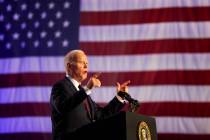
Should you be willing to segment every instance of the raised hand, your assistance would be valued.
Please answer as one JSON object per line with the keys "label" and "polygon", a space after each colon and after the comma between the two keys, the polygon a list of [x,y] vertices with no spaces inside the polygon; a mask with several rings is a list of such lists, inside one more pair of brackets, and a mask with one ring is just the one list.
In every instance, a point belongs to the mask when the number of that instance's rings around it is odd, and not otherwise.
{"label": "raised hand", "polygon": [[127,81],[121,84],[118,82],[117,83],[117,93],[120,91],[124,92],[128,92],[128,85],[130,82],[130,80]]}
{"label": "raised hand", "polygon": [[87,86],[88,89],[92,89],[94,87],[100,87],[101,85],[101,83],[99,79],[97,78],[102,74],[100,73],[95,73],[89,80],[86,86]]}

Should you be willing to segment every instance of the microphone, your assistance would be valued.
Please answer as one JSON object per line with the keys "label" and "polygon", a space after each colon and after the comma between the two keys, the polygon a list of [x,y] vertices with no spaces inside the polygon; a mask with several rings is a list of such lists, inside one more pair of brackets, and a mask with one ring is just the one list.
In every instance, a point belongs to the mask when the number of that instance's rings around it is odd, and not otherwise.
{"label": "microphone", "polygon": [[132,112],[135,112],[139,106],[140,106],[138,101],[132,98],[127,92],[120,91],[117,93],[119,97],[120,96],[122,98],[123,98],[129,102],[130,107],[129,108],[131,109],[128,109]]}
{"label": "microphone", "polygon": [[118,92],[118,96],[120,96],[120,97],[125,99],[129,102],[133,102],[135,99],[132,98],[127,92],[120,91]]}

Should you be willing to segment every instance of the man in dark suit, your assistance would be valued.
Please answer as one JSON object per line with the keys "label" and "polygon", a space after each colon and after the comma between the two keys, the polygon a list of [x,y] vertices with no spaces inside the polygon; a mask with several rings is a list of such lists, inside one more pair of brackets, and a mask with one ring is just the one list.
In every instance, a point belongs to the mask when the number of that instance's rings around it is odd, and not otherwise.
{"label": "man in dark suit", "polygon": [[[86,54],[80,50],[73,50],[66,54],[64,61],[66,72],[66,77],[62,80],[58,81],[53,87],[52,89],[50,101],[51,109],[52,131],[54,140],[61,140],[71,138],[71,133],[73,137],[73,135],[76,130],[81,127],[94,121],[106,118],[121,110],[124,104],[124,102],[121,97],[117,95],[103,108],[99,106],[92,100],[90,96],[91,90],[95,87],[100,87],[101,83],[98,78],[99,74],[96,74],[91,77],[85,87],[83,87],[79,84],[87,78],[88,66],[88,62]],[[128,88],[127,86],[131,81],[127,81],[121,85],[117,82],[117,92],[122,91],[126,92]]]}

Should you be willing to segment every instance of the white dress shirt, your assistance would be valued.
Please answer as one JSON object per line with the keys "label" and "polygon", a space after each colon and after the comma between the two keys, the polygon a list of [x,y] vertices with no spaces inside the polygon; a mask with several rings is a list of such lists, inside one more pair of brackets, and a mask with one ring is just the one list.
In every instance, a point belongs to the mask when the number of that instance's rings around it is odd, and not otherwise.
{"label": "white dress shirt", "polygon": [[[77,90],[78,92],[79,90],[79,85],[82,83],[80,83],[74,79],[72,78],[68,75],[66,75],[67,79],[68,77],[69,79],[73,84]],[[86,87],[83,87],[87,95],[90,95],[91,94],[91,90]]]}

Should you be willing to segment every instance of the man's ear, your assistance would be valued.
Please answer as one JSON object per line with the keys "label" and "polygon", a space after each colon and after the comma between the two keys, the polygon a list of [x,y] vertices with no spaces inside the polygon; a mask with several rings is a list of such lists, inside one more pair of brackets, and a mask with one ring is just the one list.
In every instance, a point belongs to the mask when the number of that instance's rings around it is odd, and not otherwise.
{"label": "man's ear", "polygon": [[72,67],[71,63],[67,63],[66,67],[68,71],[72,68]]}

